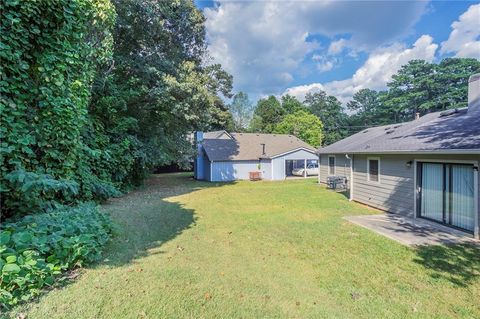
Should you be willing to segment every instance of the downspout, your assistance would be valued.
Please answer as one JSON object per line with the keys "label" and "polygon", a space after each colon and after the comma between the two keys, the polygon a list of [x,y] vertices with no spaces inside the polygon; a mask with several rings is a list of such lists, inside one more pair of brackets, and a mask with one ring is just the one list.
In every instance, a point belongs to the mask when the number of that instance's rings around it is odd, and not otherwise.
{"label": "downspout", "polygon": [[415,158],[413,161],[414,168],[413,166],[414,182],[414,210],[413,215],[414,221],[417,217],[417,213],[418,207],[416,206],[418,205],[419,191],[418,182],[417,177],[418,179],[417,173],[418,175],[417,166],[417,161]]}
{"label": "downspout", "polygon": [[479,239],[480,239],[480,223],[479,198],[478,193],[479,195],[479,188],[478,190],[479,184],[479,171],[478,173],[479,167],[477,166],[475,167],[474,168],[474,192],[475,190],[474,199],[475,197],[474,204],[474,213],[475,211],[474,218],[474,238]]}
{"label": "downspout", "polygon": [[212,182],[213,168],[213,161],[210,161],[210,182]]}
{"label": "downspout", "polygon": [[349,187],[350,185],[349,194],[349,201],[353,201],[353,155],[354,157],[353,153],[351,158],[348,154],[345,154],[346,160],[347,158],[350,162],[350,180]]}

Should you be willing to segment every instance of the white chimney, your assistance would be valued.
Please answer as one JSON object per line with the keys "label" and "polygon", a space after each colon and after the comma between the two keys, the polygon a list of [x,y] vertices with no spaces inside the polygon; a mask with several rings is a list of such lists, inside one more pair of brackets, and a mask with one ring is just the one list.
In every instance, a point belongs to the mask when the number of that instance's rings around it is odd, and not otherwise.
{"label": "white chimney", "polygon": [[478,73],[471,76],[470,76],[469,80],[468,93],[468,113],[479,112],[480,114],[480,73]]}

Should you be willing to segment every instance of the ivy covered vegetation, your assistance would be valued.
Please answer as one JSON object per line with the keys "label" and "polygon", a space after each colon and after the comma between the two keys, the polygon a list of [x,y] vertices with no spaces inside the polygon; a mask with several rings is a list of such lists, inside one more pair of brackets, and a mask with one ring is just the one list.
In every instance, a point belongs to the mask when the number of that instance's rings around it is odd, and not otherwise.
{"label": "ivy covered vegetation", "polygon": [[152,167],[174,163],[187,166],[191,150],[186,134],[194,130],[222,127],[230,120],[230,116],[219,95],[230,96],[232,78],[218,65],[205,66],[206,50],[204,18],[191,1],[81,0],[52,0],[30,1],[2,0],[1,43],[1,180],[1,201],[2,219],[51,209],[64,204],[76,204],[84,201],[105,199],[141,183]]}
{"label": "ivy covered vegetation", "polygon": [[0,261],[0,305],[12,305],[35,294],[63,271],[93,260],[108,237],[110,230],[109,221],[93,206],[84,206],[86,202],[97,202],[119,194],[141,183],[154,167],[173,163],[186,167],[192,151],[187,135],[194,130],[224,128],[232,119],[221,97],[230,97],[233,78],[218,65],[208,63],[203,16],[191,1],[121,0],[40,0],[36,1],[0,0],[1,13],[0,41],[0,163],[1,220]]}

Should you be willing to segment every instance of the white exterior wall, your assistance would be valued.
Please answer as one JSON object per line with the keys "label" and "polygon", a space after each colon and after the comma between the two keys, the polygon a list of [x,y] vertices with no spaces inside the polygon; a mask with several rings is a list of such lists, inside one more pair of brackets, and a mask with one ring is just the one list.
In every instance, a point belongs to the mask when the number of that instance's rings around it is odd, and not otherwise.
{"label": "white exterior wall", "polygon": [[271,160],[269,159],[265,159],[253,161],[232,161],[212,162],[211,181],[224,181],[245,180],[249,180],[249,173],[253,171],[260,171],[264,180],[285,180],[285,160],[318,160],[318,155],[304,150],[298,150],[275,158]]}
{"label": "white exterior wall", "polygon": [[261,161],[261,165],[260,170],[262,173],[262,179],[269,180],[273,179],[272,178],[272,161],[268,159],[262,159]]}
{"label": "white exterior wall", "polygon": [[[227,162],[212,162],[212,177],[211,181],[224,181],[245,180],[249,180],[249,172],[256,171],[260,171],[262,174],[262,178],[266,178],[267,171],[271,171],[270,163],[257,161],[229,161]],[[260,163],[260,169],[258,168]]]}
{"label": "white exterior wall", "polygon": [[318,155],[304,150],[298,150],[273,159],[272,160],[272,164],[273,180],[283,180],[286,178],[285,169],[285,160],[318,160]]}

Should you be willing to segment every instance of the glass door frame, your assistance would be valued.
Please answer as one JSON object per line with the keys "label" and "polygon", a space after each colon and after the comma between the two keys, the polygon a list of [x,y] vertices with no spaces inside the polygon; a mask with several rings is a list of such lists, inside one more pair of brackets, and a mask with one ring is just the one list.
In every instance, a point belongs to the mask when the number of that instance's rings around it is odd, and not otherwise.
{"label": "glass door frame", "polygon": [[[473,234],[475,238],[479,239],[479,229],[480,227],[479,222],[480,218],[479,214],[478,181],[478,172],[479,162],[472,160],[473,161],[463,160],[446,160],[424,159],[414,159],[414,184],[415,190],[414,205],[415,203],[414,217],[427,220],[468,233]],[[474,185],[474,232],[451,224],[447,222],[446,199],[445,193],[446,181],[446,172],[448,164],[453,165],[472,165],[474,177],[473,181]],[[444,193],[443,200],[443,222],[433,219],[427,217],[421,216],[421,207],[422,167],[422,163],[443,164]],[[447,213],[451,214],[451,210]],[[450,220],[451,222],[451,215]]]}

